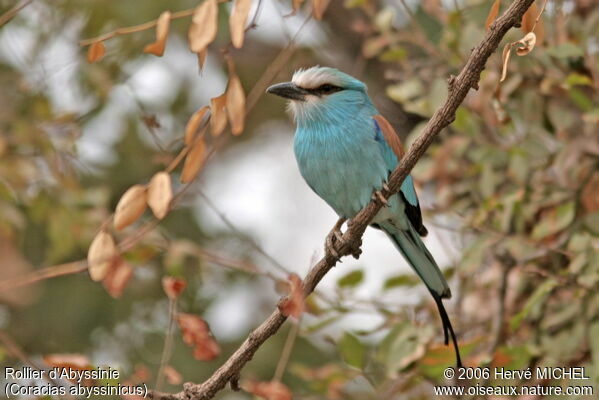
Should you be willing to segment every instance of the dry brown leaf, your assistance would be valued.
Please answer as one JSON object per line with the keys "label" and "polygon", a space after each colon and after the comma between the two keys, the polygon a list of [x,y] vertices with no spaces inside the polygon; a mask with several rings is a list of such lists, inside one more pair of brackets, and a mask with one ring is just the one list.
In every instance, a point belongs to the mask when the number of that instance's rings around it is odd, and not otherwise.
{"label": "dry brown leaf", "polygon": [[513,44],[517,46],[516,48],[516,52],[518,56],[523,56],[528,54],[534,49],[536,41],[536,36],[534,32],[530,32],[525,35],[525,37],[518,41]]}
{"label": "dry brown leaf", "polygon": [[116,260],[112,264],[110,269],[103,281],[103,285],[111,297],[115,298],[119,298],[122,294],[133,274],[133,267],[129,264],[121,257],[117,256]]}
{"label": "dry brown leaf", "polygon": [[192,145],[196,133],[201,123],[203,118],[210,109],[210,106],[203,106],[190,117],[186,125],[185,131],[184,142],[187,145]]}
{"label": "dry brown leaf", "polygon": [[93,240],[89,248],[87,258],[89,274],[92,280],[96,281],[100,281],[106,277],[112,264],[119,253],[113,237],[108,233],[104,231],[100,231]]}
{"label": "dry brown leaf", "polygon": [[177,321],[182,332],[183,340],[188,346],[195,346],[193,356],[200,361],[207,361],[212,360],[220,355],[220,348],[210,331],[208,324],[197,315],[181,313],[177,315]]}
{"label": "dry brown leaf", "polygon": [[211,99],[211,118],[210,122],[211,126],[211,132],[213,136],[217,136],[221,134],[224,130],[226,126],[227,122],[227,114],[225,110],[225,106],[227,105],[227,94],[226,92],[221,95],[217,97]]}
{"label": "dry brown leaf", "polygon": [[191,51],[197,53],[199,53],[206,49],[209,44],[216,38],[218,26],[218,6],[216,0],[205,0],[196,8],[192,17],[192,22],[188,34],[188,39]]}
{"label": "dry brown leaf", "polygon": [[186,281],[183,279],[174,277],[166,276],[168,277],[163,277],[162,282],[163,289],[167,295],[168,299],[174,300],[178,298],[181,293],[182,293],[186,286]]}
{"label": "dry brown leaf", "polygon": [[[526,34],[530,32],[534,31],[537,37],[536,41],[540,46],[543,42],[544,38],[544,26],[542,18],[541,19],[539,15],[540,11],[534,1],[532,4],[523,16],[522,21],[521,27],[522,31]],[[536,18],[540,18],[538,22],[536,22]]]}
{"label": "dry brown leaf", "polygon": [[88,49],[87,58],[88,63],[93,63],[99,61],[104,57],[105,53],[105,47],[104,43],[101,41],[99,42],[95,42],[90,45]]}
{"label": "dry brown leaf", "polygon": [[165,217],[169,210],[170,203],[173,197],[170,175],[166,172],[162,171],[154,175],[149,184],[147,192],[147,203],[156,218],[161,219]]}
{"label": "dry brown leaf", "polygon": [[173,367],[170,365],[166,365],[164,368],[164,376],[165,376],[168,383],[172,385],[178,385],[182,383],[183,381],[182,375]]}
{"label": "dry brown leaf", "polygon": [[163,56],[169,31],[171,12],[169,11],[164,11],[159,17],[157,21],[156,30],[156,41],[152,43],[145,46],[143,52],[146,53],[153,54],[157,56]]}
{"label": "dry brown leaf", "polygon": [[591,213],[599,211],[599,172],[595,172],[588,181],[582,190],[581,195],[581,202],[585,210],[589,213]]}
{"label": "dry brown leaf", "polygon": [[205,61],[207,54],[207,49],[205,49],[198,53],[197,54],[198,66],[200,74],[202,72]]}
{"label": "dry brown leaf", "polygon": [[235,48],[240,48],[243,46],[245,30],[245,27],[250,10],[252,2],[252,0],[236,0],[231,14],[230,15],[229,23],[231,38],[232,43]]}
{"label": "dry brown leaf", "polygon": [[312,12],[315,19],[320,20],[321,20],[326,9],[329,3],[329,0],[312,0],[313,12]]}
{"label": "dry brown leaf", "polygon": [[226,96],[226,111],[231,127],[232,134],[237,135],[241,134],[243,132],[245,119],[245,95],[243,87],[239,78],[237,75],[232,75],[229,81]]}
{"label": "dry brown leaf", "polygon": [[116,207],[114,218],[114,226],[116,230],[120,230],[133,223],[142,215],[146,208],[147,194],[146,188],[143,186],[138,184],[131,187],[123,194]]}
{"label": "dry brown leaf", "polygon": [[297,319],[299,319],[305,309],[305,300],[303,295],[302,284],[301,278],[296,274],[290,274],[288,278],[290,289],[290,293],[288,297],[280,303],[279,309],[284,316],[291,316]]}
{"label": "dry brown leaf", "polygon": [[195,178],[203,166],[205,161],[206,144],[203,137],[196,140],[187,156],[186,155],[185,161],[180,179],[182,183],[188,183],[195,179]]}
{"label": "dry brown leaf", "polygon": [[276,381],[264,382],[248,381],[244,381],[241,386],[245,391],[267,400],[292,400],[292,394],[288,387],[282,383]]}
{"label": "dry brown leaf", "polygon": [[492,5],[488,15],[486,19],[485,26],[486,30],[489,30],[490,25],[494,22],[498,15],[500,8],[500,6],[501,0],[495,0]]}
{"label": "dry brown leaf", "polygon": [[512,43],[507,43],[504,47],[502,54],[502,73],[501,75],[500,82],[504,81],[507,75],[507,70],[509,61],[511,54]]}

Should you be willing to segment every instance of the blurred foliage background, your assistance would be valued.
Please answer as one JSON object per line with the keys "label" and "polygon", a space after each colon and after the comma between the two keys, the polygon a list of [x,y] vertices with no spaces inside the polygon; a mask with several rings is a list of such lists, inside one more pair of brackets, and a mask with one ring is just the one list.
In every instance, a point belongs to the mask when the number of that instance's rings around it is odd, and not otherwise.
{"label": "blurred foliage background", "polygon": [[[273,214],[269,236],[282,236],[284,249],[274,257],[263,248],[265,238],[227,218],[236,193],[221,199],[218,188],[233,177],[226,166],[242,154],[260,169],[260,153],[273,138],[261,132],[275,131],[290,158],[291,126],[279,100],[262,96],[267,83],[287,80],[295,69],[316,64],[334,66],[367,82],[372,99],[409,145],[447,94],[447,78],[458,71],[483,35],[491,1],[465,0],[382,1],[370,0],[331,1],[321,22],[310,18],[310,1],[292,16],[292,1],[254,1],[250,20],[260,8],[242,49],[229,47],[228,2],[219,3],[218,36],[209,48],[203,72],[186,44],[190,17],[173,20],[163,58],[141,53],[155,39],[153,28],[106,40],[106,57],[90,65],[77,41],[156,19],[166,9],[177,11],[196,7],[198,1],[35,1],[0,28],[0,318],[4,367],[26,362],[11,355],[17,347],[38,364],[46,354],[81,353],[93,364],[119,367],[123,381],[137,375],[153,388],[161,359],[169,317],[169,303],[160,283],[163,276],[183,277],[189,285],[178,301],[179,310],[204,317],[211,325],[223,352],[214,361],[198,362],[175,330],[170,365],[187,381],[199,382],[208,377],[276,305],[278,283],[289,271],[304,273],[314,252],[294,253],[296,227]],[[450,128],[443,132],[412,172],[424,203],[425,224],[438,233],[436,258],[442,257],[454,296],[448,308],[457,331],[466,365],[520,368],[539,366],[583,366],[597,394],[599,375],[599,267],[599,7],[594,0],[549,0],[543,15],[544,39],[528,56],[511,58],[506,81],[499,84],[502,60],[499,51],[490,59],[477,91],[471,91]],[[454,363],[452,349],[444,346],[435,306],[410,270],[385,276],[364,301],[354,296],[381,264],[373,254],[366,262],[337,266],[337,275],[309,299],[283,380],[298,399],[428,399],[433,385],[446,383],[441,372]],[[123,255],[135,271],[122,293],[108,292],[74,261],[85,259],[89,244],[127,187],[147,181],[172,161],[181,147],[184,127],[191,114],[226,89],[228,70],[225,55],[233,62],[252,106],[242,136],[221,135],[207,140],[214,155],[168,216]],[[270,381],[280,360],[291,323],[266,343],[243,372],[242,378]],[[239,206],[247,214],[277,206],[307,218],[313,211],[302,204],[279,203],[279,191],[310,192],[308,187],[282,174],[273,194]],[[261,188],[263,176],[247,172],[242,179],[251,188]],[[245,399],[250,395],[224,390],[218,399]],[[140,223],[116,235],[120,239],[137,235]],[[162,390],[178,391],[181,385],[175,377]],[[505,41],[520,40],[523,32],[512,29]],[[538,381],[543,385],[572,385],[572,381]],[[350,316],[363,313],[369,322],[354,323]],[[276,167],[281,153],[268,151]],[[15,3],[3,0],[0,15]],[[206,196],[207,181],[212,182],[214,195]],[[40,270],[60,276],[45,279]],[[335,221],[331,213],[323,231]],[[313,233],[320,244],[325,236]]]}

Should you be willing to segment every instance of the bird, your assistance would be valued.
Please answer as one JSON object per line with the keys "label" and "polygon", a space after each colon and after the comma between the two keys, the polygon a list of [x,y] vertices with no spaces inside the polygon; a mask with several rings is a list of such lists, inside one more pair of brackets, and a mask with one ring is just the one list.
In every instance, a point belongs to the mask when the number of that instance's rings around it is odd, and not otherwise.
{"label": "bird", "polygon": [[370,226],[383,231],[426,286],[435,301],[442,322],[445,346],[449,344],[450,335],[454,349],[457,366],[462,366],[458,343],[451,322],[442,301],[451,297],[451,290],[435,260],[420,238],[428,233],[423,223],[421,210],[412,177],[408,175],[402,184],[399,192],[386,199],[381,193],[381,189],[388,189],[386,181],[403,156],[403,147],[399,138],[388,121],[378,112],[367,92],[367,86],[359,80],[337,69],[329,67],[314,66],[309,68],[297,70],[293,75],[291,81],[275,84],[267,88],[266,92],[286,99],[296,125],[293,147],[300,173],[310,188],[341,217],[327,238],[328,249],[335,240],[342,241],[341,228],[344,221],[353,217],[374,198],[385,204],[371,222]]}

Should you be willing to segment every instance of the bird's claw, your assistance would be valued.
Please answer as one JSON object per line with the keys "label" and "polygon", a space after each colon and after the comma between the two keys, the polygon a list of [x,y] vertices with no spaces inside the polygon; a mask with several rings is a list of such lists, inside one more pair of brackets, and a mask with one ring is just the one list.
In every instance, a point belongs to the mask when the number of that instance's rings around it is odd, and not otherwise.
{"label": "bird's claw", "polygon": [[390,190],[390,189],[387,183],[385,182],[383,182],[382,186],[384,190],[386,190],[388,193]]}
{"label": "bird's claw", "polygon": [[381,202],[384,206],[389,207],[390,207],[388,200],[382,195],[381,191],[377,190],[373,192],[372,198]]}
{"label": "bird's claw", "polygon": [[335,248],[335,243],[338,242],[344,245],[343,235],[341,231],[341,227],[346,220],[345,218],[340,218],[327,236],[326,239],[325,251],[327,251],[337,259],[340,259],[340,255]]}

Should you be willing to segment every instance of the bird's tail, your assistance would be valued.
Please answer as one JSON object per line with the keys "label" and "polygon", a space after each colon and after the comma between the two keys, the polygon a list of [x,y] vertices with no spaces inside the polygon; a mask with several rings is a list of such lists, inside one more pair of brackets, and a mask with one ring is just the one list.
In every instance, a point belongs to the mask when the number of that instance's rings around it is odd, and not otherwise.
{"label": "bird's tail", "polygon": [[445,344],[448,345],[450,335],[452,340],[456,356],[456,362],[458,367],[462,366],[461,359],[457,342],[456,336],[447,313],[442,302],[442,299],[451,297],[451,291],[441,271],[437,265],[434,259],[411,224],[409,224],[409,230],[400,230],[390,223],[387,224],[383,223],[379,225],[391,239],[399,251],[425,284],[436,302],[443,325]]}

